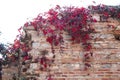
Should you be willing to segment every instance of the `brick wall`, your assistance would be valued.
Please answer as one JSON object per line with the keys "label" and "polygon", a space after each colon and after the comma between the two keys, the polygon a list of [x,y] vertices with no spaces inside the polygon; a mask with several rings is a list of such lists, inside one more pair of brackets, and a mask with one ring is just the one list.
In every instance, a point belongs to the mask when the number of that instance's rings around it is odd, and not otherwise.
{"label": "brick wall", "polygon": [[[93,17],[97,18],[98,22],[92,24],[96,31],[96,32],[91,34],[93,39],[89,42],[92,44],[92,48],[91,52],[93,53],[93,57],[90,59],[91,67],[86,71],[85,69],[84,71],[83,55],[87,52],[83,50],[81,44],[71,44],[71,42],[69,40],[70,36],[68,36],[65,32],[64,35],[64,45],[61,46],[65,47],[63,49],[63,53],[60,53],[60,49],[59,46],[55,47],[55,54],[56,56],[55,61],[50,68],[51,69],[50,73],[54,79],[55,80],[120,80],[120,42],[114,38],[114,34],[113,36],[112,31],[113,29],[107,26],[108,24],[110,25],[115,25],[115,27],[118,23],[118,21],[111,19],[110,18],[108,22],[100,22],[99,19],[99,15]],[[43,33],[39,33],[39,36],[38,33],[31,27],[26,28],[28,29],[26,30],[32,35],[32,39],[34,42],[32,45],[33,49],[29,52],[33,57],[33,59],[40,55],[40,51],[45,49],[49,51],[49,55],[47,55],[50,59],[52,55],[51,51],[51,47],[50,44],[46,42],[45,37],[41,34]],[[44,71],[40,71],[39,68],[40,64],[38,63],[31,63],[30,67],[31,68],[27,71],[33,73],[39,73],[38,80],[46,80],[46,76],[48,75],[48,72]]]}
{"label": "brick wall", "polygon": [[17,77],[18,69],[15,67],[13,66],[8,68],[4,67],[3,66],[2,73],[2,80],[12,80],[12,79],[14,73]]}

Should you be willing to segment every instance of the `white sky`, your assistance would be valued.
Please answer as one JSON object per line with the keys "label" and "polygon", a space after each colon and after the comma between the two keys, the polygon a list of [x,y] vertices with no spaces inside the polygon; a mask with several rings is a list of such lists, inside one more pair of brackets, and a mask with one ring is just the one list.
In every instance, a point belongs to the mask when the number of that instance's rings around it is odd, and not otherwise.
{"label": "white sky", "polygon": [[0,37],[0,42],[4,42],[5,43],[10,42],[14,42],[12,41],[16,38],[15,37],[18,33],[17,29],[22,26],[23,26],[24,23],[30,19],[35,18],[39,13],[47,11],[52,7],[53,7],[58,4],[58,5],[63,6],[65,5],[70,6],[70,5],[75,6],[84,6],[88,5],[93,4],[93,1],[97,2],[95,3],[97,4],[101,4],[99,3],[110,5],[120,5],[120,0],[4,0],[0,0],[0,30],[2,33],[2,35]]}

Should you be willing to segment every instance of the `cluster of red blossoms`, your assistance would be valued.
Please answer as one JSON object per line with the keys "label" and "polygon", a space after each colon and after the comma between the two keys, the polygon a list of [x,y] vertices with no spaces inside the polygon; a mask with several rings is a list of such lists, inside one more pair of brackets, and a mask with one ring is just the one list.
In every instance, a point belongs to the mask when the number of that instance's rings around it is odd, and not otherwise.
{"label": "cluster of red blossoms", "polygon": [[74,42],[72,43],[82,43],[82,46],[83,44],[85,50],[89,51],[91,48],[91,47],[90,43],[87,42],[91,39],[90,35],[94,30],[95,29],[91,28],[90,23],[95,22],[96,22],[96,20],[92,18],[92,17],[89,12],[91,12],[87,9],[82,7],[82,8],[75,7],[71,6],[69,7],[65,7],[61,8],[58,4],[55,8],[51,9],[43,15],[38,15],[37,18],[34,19],[34,21],[25,23],[24,27],[25,26],[26,27],[30,25],[34,26],[35,30],[40,31],[42,31],[45,36],[47,36],[46,41],[50,43],[53,47],[54,44],[56,46],[62,43],[64,43],[63,35],[62,31],[68,32],[68,34],[72,37],[71,40],[72,41]]}

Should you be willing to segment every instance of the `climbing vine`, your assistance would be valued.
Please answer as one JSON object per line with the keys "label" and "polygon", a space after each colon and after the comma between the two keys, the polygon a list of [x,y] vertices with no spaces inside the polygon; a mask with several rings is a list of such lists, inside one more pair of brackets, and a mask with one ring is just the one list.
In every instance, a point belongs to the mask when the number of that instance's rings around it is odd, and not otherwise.
{"label": "climbing vine", "polygon": [[[56,7],[51,9],[43,14],[39,14],[34,20],[30,22],[26,22],[24,25],[24,27],[26,27],[33,26],[35,30],[39,33],[40,32],[42,32],[45,37],[46,37],[46,41],[51,44],[51,50],[53,54],[53,60],[49,60],[45,55],[47,54],[42,54],[42,56],[41,58],[36,60],[38,63],[38,60],[40,60],[39,63],[42,65],[41,70],[46,70],[46,68],[52,64],[49,63],[54,62],[55,54],[54,46],[60,46],[60,50],[62,50],[62,46],[60,45],[64,44],[64,39],[63,35],[65,31],[71,37],[70,41],[74,44],[75,43],[81,43],[83,47],[84,51],[89,51],[86,53],[84,55],[84,60],[83,60],[85,65],[85,69],[88,69],[86,68],[91,67],[90,60],[91,57],[93,57],[93,53],[91,52],[89,52],[91,50],[92,47],[90,43],[88,42],[92,39],[90,35],[90,34],[94,32],[94,28],[90,25],[92,24],[90,23],[97,22],[96,19],[93,18],[91,14],[91,12],[95,12],[99,14],[102,14],[102,17],[106,18],[106,19],[110,17],[118,19],[120,19],[120,8],[116,7],[107,6],[105,5],[91,6],[90,5],[88,9],[81,7],[82,8],[72,6],[68,7],[60,7],[58,4]],[[15,40],[15,42],[12,48],[12,50],[14,50],[21,49],[24,55],[22,56],[24,60],[23,61],[30,59],[32,58],[28,55],[28,53],[31,49],[31,47],[27,45],[29,40],[31,40],[29,36],[27,35],[25,36],[29,38],[27,41],[25,38],[20,37],[20,40]],[[52,80],[51,75],[50,75],[48,80]],[[43,51],[42,53],[48,53],[44,51]],[[23,41],[25,43],[20,43]]]}
{"label": "climbing vine", "polygon": [[103,17],[107,19],[111,17],[115,19],[120,19],[120,6],[110,6],[102,4],[95,6],[94,5],[90,6],[89,7],[90,10],[95,13],[102,14],[102,18]]}
{"label": "climbing vine", "polygon": [[[55,8],[51,9],[43,15],[38,15],[38,17],[34,19],[34,21],[33,22],[29,22],[25,23],[24,27],[25,26],[26,27],[30,25],[34,26],[35,30],[40,31],[42,31],[45,36],[47,36],[46,41],[50,43],[52,47],[53,46],[57,46],[62,43],[64,43],[63,34],[62,36],[63,32],[64,31],[68,33],[68,35],[70,35],[72,37],[71,40],[73,43],[82,43],[83,46],[86,51],[88,51],[92,48],[89,42],[90,38],[91,39],[90,35],[94,30],[90,25],[90,23],[95,22],[97,21],[91,17],[93,16],[91,16],[88,9],[82,7],[82,8],[75,7],[71,6],[69,7],[65,7],[61,8],[58,4]],[[43,18],[44,17],[46,18]]]}

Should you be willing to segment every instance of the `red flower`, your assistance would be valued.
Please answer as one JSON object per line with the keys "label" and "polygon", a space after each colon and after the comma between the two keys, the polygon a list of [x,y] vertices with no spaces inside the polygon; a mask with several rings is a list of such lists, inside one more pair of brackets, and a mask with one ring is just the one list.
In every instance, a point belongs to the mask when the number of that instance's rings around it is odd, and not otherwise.
{"label": "red flower", "polygon": [[37,30],[37,21],[33,21],[35,22],[31,22],[31,25],[35,28],[33,29]]}
{"label": "red flower", "polygon": [[72,30],[73,33],[77,31],[78,29],[75,27],[73,27]]}
{"label": "red flower", "polygon": [[120,13],[118,13],[117,17],[120,19]]}
{"label": "red flower", "polygon": [[51,45],[53,42],[53,38],[51,37],[47,37],[46,41],[47,39],[47,43],[48,41]]}
{"label": "red flower", "polygon": [[45,64],[46,62],[46,57],[42,57],[40,60],[40,64]]}
{"label": "red flower", "polygon": [[47,80],[53,80],[51,75],[49,75]]}
{"label": "red flower", "polygon": [[87,33],[84,37],[85,40],[89,40],[90,38],[88,34]]}
{"label": "red flower", "polygon": [[26,56],[22,59],[25,60],[29,60],[29,56]]}
{"label": "red flower", "polygon": [[44,68],[47,68],[47,64],[46,63],[42,65],[44,65]]}
{"label": "red flower", "polygon": [[89,50],[93,47],[91,45],[87,45],[86,47],[86,51],[91,51]]}
{"label": "red flower", "polygon": [[15,48],[13,49],[17,49],[20,48],[20,41],[19,40],[15,40],[14,43],[13,47]]}
{"label": "red flower", "polygon": [[95,19],[93,19],[93,22],[97,22],[97,20]]}
{"label": "red flower", "polygon": [[44,30],[42,30],[45,36],[47,33],[47,31],[43,29]]}
{"label": "red flower", "polygon": [[47,32],[53,34],[54,31],[50,28],[49,29],[48,27]]}
{"label": "red flower", "polygon": [[107,12],[103,12],[103,14],[105,17],[109,17],[109,13]]}

